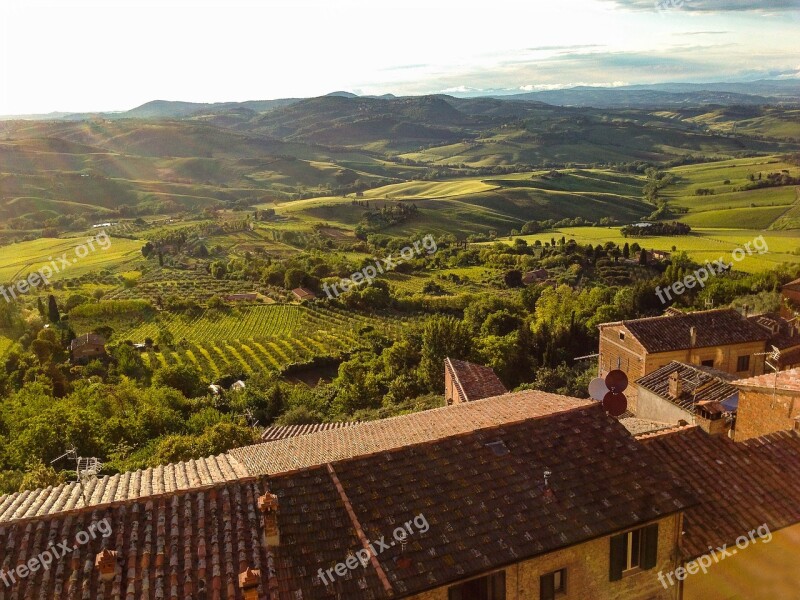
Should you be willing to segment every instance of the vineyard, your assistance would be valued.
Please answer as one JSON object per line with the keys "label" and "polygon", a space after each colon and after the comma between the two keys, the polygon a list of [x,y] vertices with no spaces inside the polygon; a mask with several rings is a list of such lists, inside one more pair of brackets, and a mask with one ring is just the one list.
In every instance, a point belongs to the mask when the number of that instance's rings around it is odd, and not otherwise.
{"label": "vineyard", "polygon": [[236,293],[259,292],[267,296],[273,297],[280,294],[268,286],[245,281],[223,280],[216,279],[205,273],[187,269],[177,269],[159,268],[142,276],[133,287],[127,288],[122,287],[106,295],[105,299],[146,299],[156,304],[158,297],[165,300],[172,297],[184,300],[191,300],[202,304],[215,295],[223,296]]}
{"label": "vineyard", "polygon": [[140,342],[149,337],[154,339],[162,329],[169,331],[175,340],[174,349],[161,348],[158,352],[151,350],[144,357],[151,368],[166,365],[184,364],[193,366],[212,379],[228,374],[240,375],[267,370],[281,370],[292,364],[305,363],[316,357],[340,357],[358,345],[359,339],[366,329],[370,327],[393,337],[399,333],[405,321],[382,319],[329,308],[307,308],[302,306],[281,304],[243,308],[230,314],[221,314],[211,311],[195,319],[186,319],[180,316],[162,314],[154,321],[140,325],[120,335],[120,339]]}
{"label": "vineyard", "polygon": [[430,272],[423,272],[412,275],[394,272],[385,274],[385,278],[391,287],[403,294],[417,294],[422,293],[425,286],[428,282],[432,282],[449,294],[456,294],[485,291],[487,286],[492,286],[492,279],[499,277],[499,271],[480,267],[467,267],[463,268],[447,269]]}

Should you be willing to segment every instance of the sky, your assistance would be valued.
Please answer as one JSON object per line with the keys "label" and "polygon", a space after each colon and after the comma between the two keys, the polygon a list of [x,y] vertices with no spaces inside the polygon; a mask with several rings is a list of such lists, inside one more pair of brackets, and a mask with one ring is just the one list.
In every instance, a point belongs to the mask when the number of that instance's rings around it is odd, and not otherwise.
{"label": "sky", "polygon": [[351,0],[234,0],[224,4],[216,0],[84,0],[0,0],[0,115],[125,110],[155,99],[210,102],[317,96],[339,90],[362,94],[418,94],[448,92],[519,92],[583,85],[617,85],[668,82],[746,81],[755,79],[800,77],[800,0],[662,0],[659,8],[654,0],[493,0],[489,2],[437,0],[395,2]]}

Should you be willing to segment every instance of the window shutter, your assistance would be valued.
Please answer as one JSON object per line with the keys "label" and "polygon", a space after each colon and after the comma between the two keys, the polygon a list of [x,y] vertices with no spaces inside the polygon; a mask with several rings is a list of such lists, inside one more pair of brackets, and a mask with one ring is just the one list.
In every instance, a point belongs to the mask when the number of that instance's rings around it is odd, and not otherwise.
{"label": "window shutter", "polygon": [[615,581],[620,580],[626,563],[626,547],[627,533],[610,537],[610,564],[609,581]]}
{"label": "window shutter", "polygon": [[641,567],[645,570],[655,567],[657,562],[658,538],[658,524],[657,523],[644,527],[642,544],[643,548],[642,562]]}
{"label": "window shutter", "polygon": [[540,600],[554,600],[555,594],[554,578],[552,574],[551,574],[540,577]]}

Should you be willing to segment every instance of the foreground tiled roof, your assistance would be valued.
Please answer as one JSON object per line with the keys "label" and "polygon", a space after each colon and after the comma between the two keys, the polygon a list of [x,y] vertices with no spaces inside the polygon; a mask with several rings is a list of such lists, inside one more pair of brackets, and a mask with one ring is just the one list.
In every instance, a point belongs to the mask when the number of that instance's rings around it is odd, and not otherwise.
{"label": "foreground tiled roof", "polygon": [[[331,591],[348,600],[388,599],[387,582],[396,598],[438,587],[509,564],[653,520],[684,509],[693,502],[691,496],[675,488],[666,469],[597,404],[548,416],[484,429],[447,438],[270,478],[270,490],[279,497],[279,527],[286,544],[274,549],[281,600],[332,598]],[[425,534],[417,531],[408,537],[404,555],[399,543],[379,554],[376,561],[386,580],[382,581],[374,567],[353,570],[351,577],[339,578],[326,590],[316,577],[319,569],[327,570],[361,547],[356,532],[359,526],[367,540],[392,539],[393,530],[421,514],[431,527]],[[346,510],[345,499],[352,509],[352,516]],[[551,471],[546,484],[544,470]]]}
{"label": "foreground tiled roof", "polygon": [[449,370],[462,398],[466,401],[473,401],[501,395],[508,391],[496,374],[491,368],[473,363],[454,359],[445,358],[445,368]]}
{"label": "foreground tiled roof", "polygon": [[[494,426],[276,476],[240,479],[197,490],[174,492],[25,521],[0,524],[0,568],[5,573],[62,541],[72,544],[93,525],[106,519],[111,533],[76,545],[68,555],[6,588],[0,585],[0,600],[178,600],[243,600],[237,577],[247,569],[259,570],[258,600],[320,600],[337,597],[348,600],[381,600],[419,593],[499,567],[663,517],[691,506],[695,499],[674,484],[665,468],[596,403],[548,415]],[[415,528],[405,544],[391,545],[365,569],[357,568],[325,588],[317,572],[332,567],[368,542],[391,537],[398,526],[421,516],[430,528],[424,533]],[[267,492],[278,496],[279,545],[266,546],[265,521],[257,499]],[[104,584],[95,561],[102,550],[111,553],[111,580]]]}
{"label": "foreground tiled roof", "polygon": [[509,423],[587,405],[590,401],[536,391],[524,391],[481,400],[374,421],[334,430],[321,431],[307,435],[248,446],[229,451],[230,457],[243,464],[251,475],[283,473],[361,455],[381,452],[410,444],[420,443],[468,432],[475,429]]}
{"label": "foreground tiled roof", "polygon": [[800,522],[800,436],[792,432],[782,432],[736,444],[724,436],[710,436],[697,426],[670,433],[639,439],[672,473],[675,483],[696,496],[700,503],[685,512],[683,548],[688,559],[708,552],[709,545],[715,548],[724,544],[733,545],[738,537],[766,522],[772,531]]}
{"label": "foreground tiled roof", "polygon": [[763,328],[745,318],[734,309],[716,309],[676,315],[670,315],[623,321],[621,322],[650,353],[687,349],[691,347],[690,329],[694,326],[696,333],[696,347],[708,347],[768,340],[769,335]]}
{"label": "foreground tiled roof", "polygon": [[[145,499],[33,521],[0,525],[0,572],[6,573],[42,553],[52,544],[66,543],[77,548],[62,558],[55,559],[48,570],[39,569],[9,586],[0,585],[0,600],[163,600],[170,599],[243,600],[238,584],[238,574],[247,568],[269,570],[269,555],[261,540],[263,533],[262,517],[257,508],[257,500],[266,487],[263,481],[239,480],[208,489]],[[95,564],[96,555],[105,549],[116,552],[113,581],[107,583],[102,582]],[[78,533],[94,531],[96,536],[83,545],[77,543]],[[268,599],[265,576],[259,588],[259,599]],[[109,527],[98,526],[105,518]]]}
{"label": "foreground tiled roof", "polygon": [[359,422],[344,422],[322,423],[296,425],[278,426],[267,427],[262,434],[261,439],[264,441],[272,441],[305,435],[322,431],[352,426]]}
{"label": "foreground tiled roof", "polygon": [[800,368],[795,368],[790,370],[777,372],[777,378],[775,373],[769,373],[745,379],[736,380],[734,384],[739,387],[748,388],[757,388],[771,390],[775,387],[779,390],[783,390],[793,392],[800,392]]}
{"label": "foreground tiled roof", "polygon": [[[638,386],[648,390],[684,409],[691,411],[696,403],[705,402],[721,402],[737,394],[738,390],[731,382],[735,380],[735,376],[712,368],[687,364],[673,361],[666,365],[640,378],[635,382]],[[672,374],[677,372],[682,386],[682,395],[678,398],[673,398],[669,393],[669,379]]]}
{"label": "foreground tiled roof", "polygon": [[128,501],[149,496],[205,487],[248,476],[247,469],[225,454],[211,457],[94,479],[83,486],[73,482],[38,490],[25,491],[0,497],[0,526],[3,522],[35,518],[57,513],[69,512],[85,508],[81,487],[88,506],[99,506]]}

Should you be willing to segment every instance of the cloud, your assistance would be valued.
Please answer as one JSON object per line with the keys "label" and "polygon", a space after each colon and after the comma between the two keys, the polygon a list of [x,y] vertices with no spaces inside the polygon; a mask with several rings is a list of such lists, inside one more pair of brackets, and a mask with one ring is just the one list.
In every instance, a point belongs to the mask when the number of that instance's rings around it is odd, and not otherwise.
{"label": "cloud", "polygon": [[664,10],[684,10],[692,12],[705,12],[712,13],[749,11],[754,12],[771,12],[800,10],[800,0],[603,0],[614,4],[621,9],[655,11],[660,7]]}

